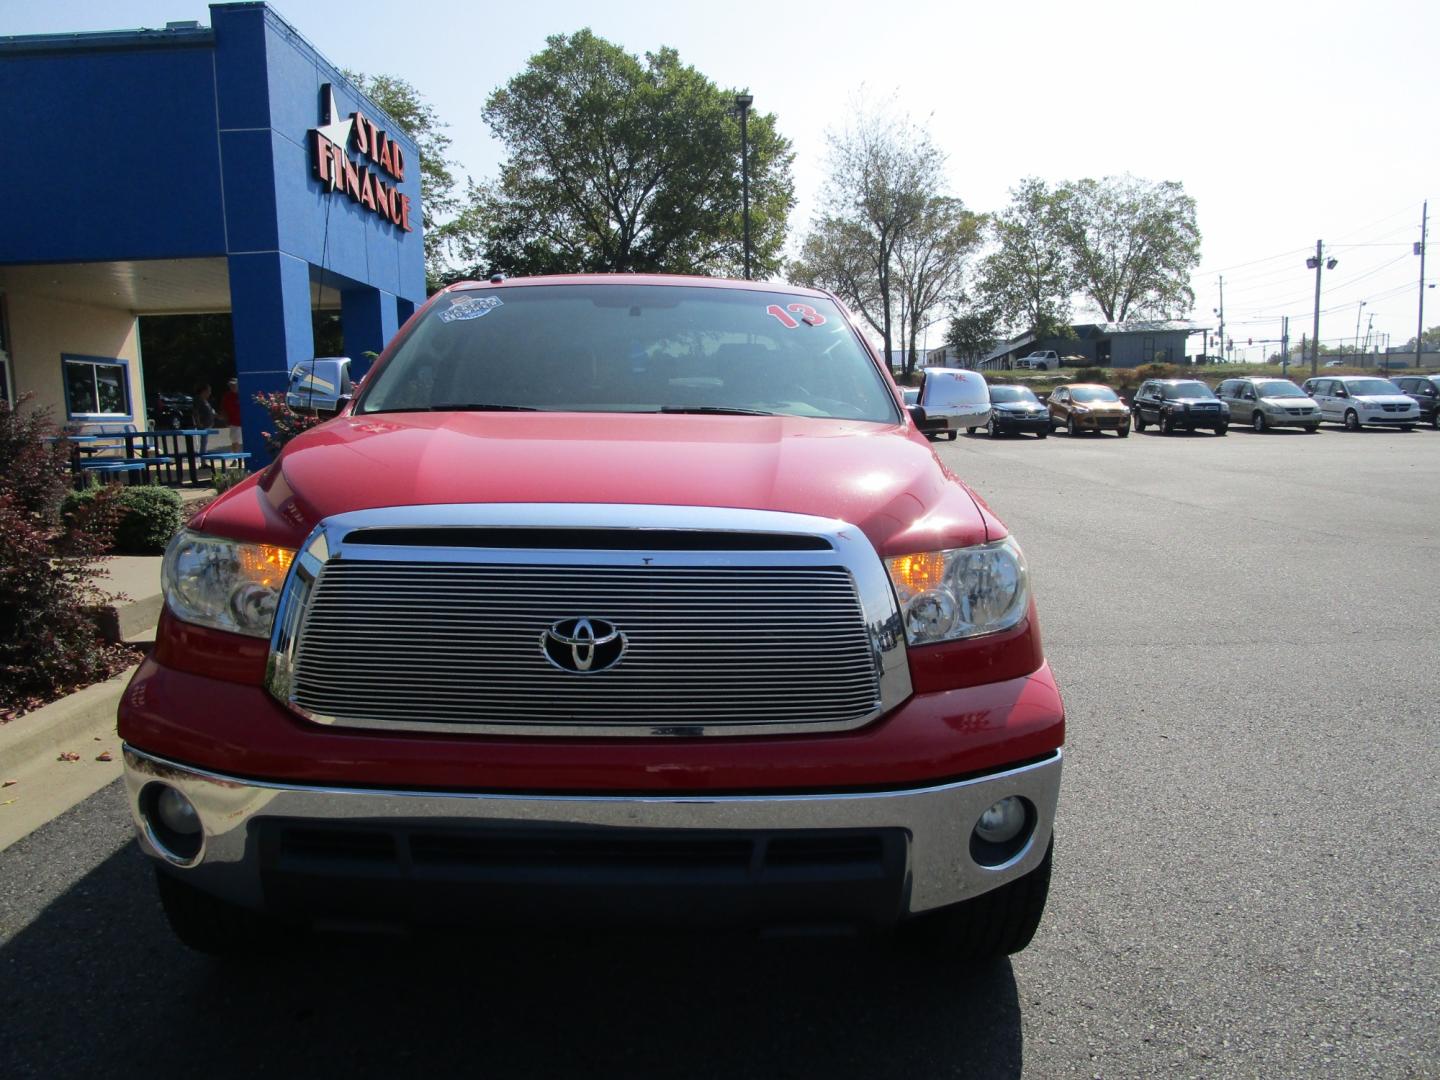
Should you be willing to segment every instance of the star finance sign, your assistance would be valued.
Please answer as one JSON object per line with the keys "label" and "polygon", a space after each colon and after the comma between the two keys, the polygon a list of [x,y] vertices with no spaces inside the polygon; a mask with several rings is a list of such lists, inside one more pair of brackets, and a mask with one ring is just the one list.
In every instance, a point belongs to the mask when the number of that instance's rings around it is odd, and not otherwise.
{"label": "star finance sign", "polygon": [[323,123],[311,131],[314,175],[334,193],[342,193],[406,232],[412,231],[410,220],[411,199],[381,177],[382,172],[398,183],[404,180],[405,162],[402,147],[360,111],[353,112],[345,119],[337,119],[337,110],[332,86],[327,83],[321,88]]}

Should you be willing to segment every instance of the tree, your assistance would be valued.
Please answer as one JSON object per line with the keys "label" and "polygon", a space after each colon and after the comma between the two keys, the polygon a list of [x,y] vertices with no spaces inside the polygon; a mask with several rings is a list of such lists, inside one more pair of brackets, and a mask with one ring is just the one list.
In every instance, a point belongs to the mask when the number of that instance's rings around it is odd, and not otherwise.
{"label": "tree", "polygon": [[420,186],[427,283],[427,291],[433,292],[455,276],[449,264],[449,258],[473,240],[474,217],[462,214],[454,176],[447,155],[451,140],[444,130],[447,126],[432,107],[411,83],[398,77],[345,71],[345,76],[382,109],[416,142],[420,152]]}
{"label": "tree", "polygon": [[[741,142],[733,90],[722,90],[667,48],[638,57],[585,29],[571,35],[553,35],[521,72],[489,97],[482,115],[509,152],[496,183],[478,192],[489,241],[483,246],[489,269],[516,272],[633,271],[736,274],[743,265]],[[779,134],[773,114],[750,113],[748,128],[753,263],[762,278],[778,269],[788,214],[794,203],[790,143]]]}
{"label": "tree", "polygon": [[[1426,329],[1421,337],[1423,344],[1423,351],[1440,351],[1440,324]],[[1412,336],[1400,351],[1413,355],[1416,347],[1416,337]]]}
{"label": "tree", "polygon": [[946,196],[932,196],[908,229],[903,232],[895,249],[896,278],[903,300],[904,328],[909,330],[906,340],[905,375],[910,375],[914,369],[920,333],[936,321],[935,311],[952,309],[960,298],[962,276],[970,255],[980,244],[982,219],[965,208],[959,199]]}
{"label": "tree", "polygon": [[912,123],[861,106],[854,127],[830,134],[829,174],[821,199],[822,210],[791,273],[793,279],[827,284],[881,336],[887,364],[892,354],[896,318],[905,301],[893,278],[897,269],[896,255],[904,237],[924,215],[936,193],[936,178],[943,170],[944,156],[935,148],[927,132]]}
{"label": "tree", "polygon": [[973,364],[983,357],[994,345],[998,337],[998,327],[996,315],[993,310],[962,297],[963,311],[952,317],[946,333],[945,342],[962,360]]}
{"label": "tree", "polygon": [[1011,205],[991,219],[990,237],[996,248],[981,262],[977,289],[982,306],[993,312],[998,322],[1013,331],[1033,333],[1037,339],[1063,334],[1068,327],[1074,273],[1065,240],[1062,202],[1041,179],[1031,177],[1024,180],[1011,191]]}
{"label": "tree", "polygon": [[1121,322],[1132,316],[1177,317],[1193,307],[1194,295],[1188,280],[1200,261],[1200,236],[1196,221],[1196,203],[1177,181],[1150,182],[1130,176],[1087,179],[1062,185],[1055,193],[1060,235],[1070,257],[1074,286],[1111,322]]}

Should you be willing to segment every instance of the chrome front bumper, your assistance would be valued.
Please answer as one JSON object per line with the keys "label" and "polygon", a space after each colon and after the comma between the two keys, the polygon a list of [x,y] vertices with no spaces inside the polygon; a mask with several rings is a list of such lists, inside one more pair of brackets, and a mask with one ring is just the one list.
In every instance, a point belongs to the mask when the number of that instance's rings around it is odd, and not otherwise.
{"label": "chrome front bumper", "polygon": [[[265,899],[254,825],[268,818],[293,822],[441,822],[476,829],[541,825],[643,830],[755,830],[900,829],[907,835],[904,911],[914,914],[967,900],[1018,878],[1039,865],[1051,840],[1061,773],[1061,752],[1035,763],[967,780],[908,790],[826,794],[766,795],[527,795],[358,789],[294,785],[233,778],[159,758],[126,746],[124,760],[128,799],[143,849],[202,890],[249,908],[264,908]],[[141,808],[141,791],[157,782],[179,789],[197,809],[204,829],[199,854],[187,861],[170,856],[159,843]],[[1035,809],[1031,837],[1011,859],[997,866],[983,866],[971,857],[971,831],[984,810],[1007,795],[1021,796]]]}

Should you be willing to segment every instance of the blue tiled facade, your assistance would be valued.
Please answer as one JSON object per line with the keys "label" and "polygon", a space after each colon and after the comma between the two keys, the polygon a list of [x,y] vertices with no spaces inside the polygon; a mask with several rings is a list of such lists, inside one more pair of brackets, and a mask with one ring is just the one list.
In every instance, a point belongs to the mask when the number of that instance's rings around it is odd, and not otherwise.
{"label": "blue tiled facade", "polygon": [[[346,349],[354,356],[379,349],[425,296],[418,148],[294,29],[263,3],[212,4],[210,27],[180,25],[164,30],[0,39],[0,100],[5,102],[6,167],[0,171],[0,197],[7,208],[7,226],[0,233],[0,266],[223,258],[227,268],[247,450],[262,460],[264,413],[250,401],[256,392],[283,389],[289,365],[314,354],[311,317],[312,286],[322,280],[332,302],[339,290]],[[371,199],[351,194],[333,189],[316,174],[317,129],[359,111],[399,147],[404,175],[397,177],[347,141],[340,159],[369,170]],[[374,209],[376,192],[398,216],[403,200],[410,231]]]}

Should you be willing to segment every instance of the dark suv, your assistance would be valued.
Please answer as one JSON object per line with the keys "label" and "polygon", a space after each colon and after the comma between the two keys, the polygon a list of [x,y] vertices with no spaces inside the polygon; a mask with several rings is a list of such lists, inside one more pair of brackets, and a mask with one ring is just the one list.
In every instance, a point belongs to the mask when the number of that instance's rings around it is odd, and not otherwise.
{"label": "dark suv", "polygon": [[1156,423],[1164,434],[1173,434],[1179,427],[1192,432],[1198,428],[1211,430],[1218,435],[1227,435],[1230,415],[1228,406],[1221,402],[1207,385],[1197,380],[1157,380],[1148,380],[1141,385],[1135,396],[1132,408],[1135,430],[1143,432],[1149,423]]}
{"label": "dark suv", "polygon": [[1428,422],[1434,427],[1440,430],[1440,373],[1427,376],[1404,376],[1391,379],[1402,392],[1416,401],[1420,410],[1420,422]]}

